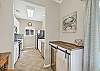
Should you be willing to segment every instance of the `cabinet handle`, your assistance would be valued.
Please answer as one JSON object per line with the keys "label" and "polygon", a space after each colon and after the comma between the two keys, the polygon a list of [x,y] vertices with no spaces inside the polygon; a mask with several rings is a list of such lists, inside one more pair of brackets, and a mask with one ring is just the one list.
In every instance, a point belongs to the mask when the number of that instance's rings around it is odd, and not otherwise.
{"label": "cabinet handle", "polygon": [[65,55],[65,60],[67,56],[66,57],[66,52]]}
{"label": "cabinet handle", "polygon": [[65,59],[66,59],[68,54],[66,49],[65,54]]}

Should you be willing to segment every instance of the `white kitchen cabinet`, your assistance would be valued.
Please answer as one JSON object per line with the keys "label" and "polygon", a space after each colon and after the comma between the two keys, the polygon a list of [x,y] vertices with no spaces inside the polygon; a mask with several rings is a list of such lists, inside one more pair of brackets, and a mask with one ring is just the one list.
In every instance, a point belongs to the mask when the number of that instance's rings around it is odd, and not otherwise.
{"label": "white kitchen cabinet", "polygon": [[45,46],[45,39],[38,39],[38,48],[40,52],[42,52]]}
{"label": "white kitchen cabinet", "polygon": [[16,42],[14,44],[14,64],[15,64],[18,58],[19,54],[19,44],[20,43]]}
{"label": "white kitchen cabinet", "polygon": [[38,48],[41,53],[41,39],[38,39]]}
{"label": "white kitchen cabinet", "polygon": [[78,49],[76,50],[72,50],[71,53],[71,62],[70,60],[71,64],[70,70],[71,69],[70,71],[82,71],[83,61],[83,49]]}
{"label": "white kitchen cabinet", "polygon": [[[83,59],[83,49],[76,49],[75,50],[73,49],[73,50],[67,50],[68,53],[70,53],[70,55],[68,55],[67,53],[64,52],[63,51],[65,51],[66,49],[63,48],[62,47],[57,47],[60,48],[61,50],[58,49],[56,54],[56,71],[82,71],[82,62],[84,61],[82,59]],[[63,50],[63,51],[60,51]]]}
{"label": "white kitchen cabinet", "polygon": [[[56,48],[57,51],[55,56],[56,60],[56,63],[55,61],[56,64],[55,70],[56,69],[55,71],[82,71],[83,63],[83,51],[84,47],[83,46],[79,46],[71,43],[60,41],[53,41],[48,44],[53,46],[52,47]],[[51,52],[52,55],[54,53]],[[51,54],[51,58],[53,57]],[[52,65],[51,66],[52,68]]]}
{"label": "white kitchen cabinet", "polygon": [[65,52],[62,51],[58,49],[56,55],[56,71],[68,71],[68,58],[67,60],[68,56],[67,53],[65,57]]}

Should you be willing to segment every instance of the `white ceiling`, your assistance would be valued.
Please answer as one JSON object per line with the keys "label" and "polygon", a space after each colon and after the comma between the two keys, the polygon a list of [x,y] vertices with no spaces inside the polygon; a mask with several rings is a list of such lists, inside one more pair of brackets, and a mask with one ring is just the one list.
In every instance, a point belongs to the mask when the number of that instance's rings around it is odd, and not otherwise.
{"label": "white ceiling", "polygon": [[[26,2],[19,0],[15,0],[14,5],[14,13],[17,18],[27,19],[39,21],[43,21],[45,17],[45,7],[40,6]],[[34,15],[31,19],[27,17],[27,8],[29,8],[30,6],[31,10],[33,8],[34,9],[35,7],[35,10]]]}

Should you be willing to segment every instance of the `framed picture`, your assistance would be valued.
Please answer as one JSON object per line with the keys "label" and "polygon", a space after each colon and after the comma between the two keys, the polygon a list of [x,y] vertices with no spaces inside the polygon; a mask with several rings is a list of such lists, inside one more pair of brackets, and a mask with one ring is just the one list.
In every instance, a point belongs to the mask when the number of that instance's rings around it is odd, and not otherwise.
{"label": "framed picture", "polygon": [[77,11],[73,12],[73,13],[69,15],[64,17],[62,21],[62,31],[64,32],[68,32],[75,33],[77,29]]}

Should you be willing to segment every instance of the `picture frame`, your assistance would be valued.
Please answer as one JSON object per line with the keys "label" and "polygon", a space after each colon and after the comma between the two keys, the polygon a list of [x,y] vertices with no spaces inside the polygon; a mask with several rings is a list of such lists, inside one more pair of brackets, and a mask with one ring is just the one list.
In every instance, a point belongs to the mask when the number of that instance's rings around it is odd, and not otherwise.
{"label": "picture frame", "polygon": [[62,21],[62,32],[73,33],[75,33],[77,29],[77,11],[76,11],[72,13],[71,14],[64,17]]}

